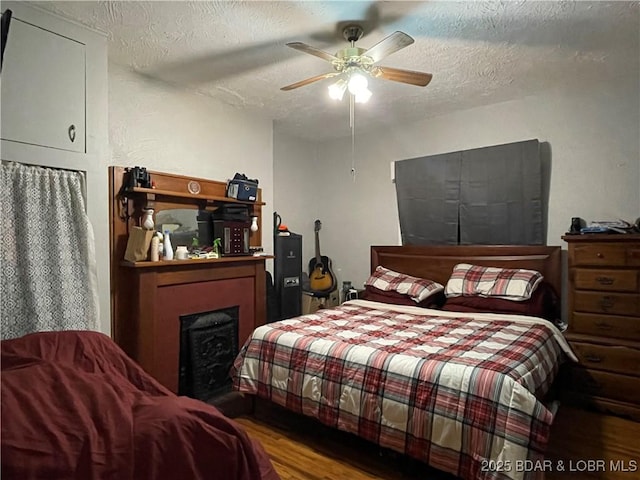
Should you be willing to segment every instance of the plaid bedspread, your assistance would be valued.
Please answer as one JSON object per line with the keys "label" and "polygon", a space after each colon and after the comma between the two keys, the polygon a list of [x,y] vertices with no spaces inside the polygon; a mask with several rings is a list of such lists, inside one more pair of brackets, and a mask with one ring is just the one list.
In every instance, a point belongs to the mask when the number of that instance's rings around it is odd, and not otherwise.
{"label": "plaid bedspread", "polygon": [[516,462],[542,460],[554,416],[538,399],[547,392],[563,358],[563,352],[575,359],[559,331],[549,322],[531,317],[508,315],[454,313],[354,300],[336,308],[265,325],[256,329],[237,357],[231,372],[237,390],[268,399],[295,412],[317,418],[325,424],[348,432],[425,462],[434,467],[466,479],[512,479],[533,478],[533,473],[523,471]]}

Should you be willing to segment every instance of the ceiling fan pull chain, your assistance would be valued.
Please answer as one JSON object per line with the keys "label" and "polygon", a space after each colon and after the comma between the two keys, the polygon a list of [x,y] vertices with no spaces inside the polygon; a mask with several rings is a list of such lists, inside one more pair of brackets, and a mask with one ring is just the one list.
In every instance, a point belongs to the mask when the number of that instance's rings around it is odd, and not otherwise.
{"label": "ceiling fan pull chain", "polygon": [[354,95],[349,92],[349,125],[352,130],[354,129],[355,114]]}
{"label": "ceiling fan pull chain", "polygon": [[353,183],[355,183],[356,176],[355,161],[355,110],[354,95],[350,93],[349,95],[350,103],[349,102],[350,110],[350,116],[351,138],[351,174]]}

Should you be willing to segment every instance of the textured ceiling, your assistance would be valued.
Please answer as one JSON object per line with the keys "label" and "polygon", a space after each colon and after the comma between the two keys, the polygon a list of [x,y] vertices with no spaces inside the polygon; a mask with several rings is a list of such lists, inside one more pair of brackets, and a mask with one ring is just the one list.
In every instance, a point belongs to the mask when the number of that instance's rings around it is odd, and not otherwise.
{"label": "textured ceiling", "polygon": [[368,104],[356,107],[357,131],[508,100],[567,85],[606,88],[606,78],[639,76],[640,11],[638,2],[538,1],[413,2],[269,1],[132,2],[33,2],[37,5],[107,33],[110,61],[273,119],[278,127],[298,136],[317,139],[348,134],[348,100],[338,103],[327,98],[328,79],[285,93],[279,87],[332,70],[329,62],[285,47],[285,42],[300,41],[332,53],[347,45],[340,32],[339,22],[358,21],[365,27],[365,35],[356,45],[366,49],[398,29],[414,37],[416,43],[380,61],[380,65],[433,73],[433,81],[425,88],[376,79],[369,81],[373,96]]}

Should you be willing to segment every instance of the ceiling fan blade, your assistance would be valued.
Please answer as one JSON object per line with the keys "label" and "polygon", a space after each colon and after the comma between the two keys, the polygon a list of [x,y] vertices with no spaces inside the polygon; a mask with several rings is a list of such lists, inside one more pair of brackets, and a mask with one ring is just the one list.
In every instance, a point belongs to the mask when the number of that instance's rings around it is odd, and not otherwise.
{"label": "ceiling fan blade", "polygon": [[339,75],[339,72],[331,72],[311,77],[306,79],[286,86],[281,88],[281,90],[286,91],[298,88],[323,79],[330,78],[334,76]]}
{"label": "ceiling fan blade", "polygon": [[300,51],[306,53],[316,56],[330,62],[339,61],[337,57],[333,55],[301,42],[292,42],[285,44],[289,47]]}
{"label": "ceiling fan blade", "polygon": [[391,54],[414,43],[414,39],[405,33],[400,31],[396,31],[379,42],[365,52],[364,55],[372,59],[374,63]]}
{"label": "ceiling fan blade", "polygon": [[423,87],[429,84],[432,78],[432,74],[422,72],[386,67],[378,66],[371,70],[371,74],[375,77],[384,79]]}

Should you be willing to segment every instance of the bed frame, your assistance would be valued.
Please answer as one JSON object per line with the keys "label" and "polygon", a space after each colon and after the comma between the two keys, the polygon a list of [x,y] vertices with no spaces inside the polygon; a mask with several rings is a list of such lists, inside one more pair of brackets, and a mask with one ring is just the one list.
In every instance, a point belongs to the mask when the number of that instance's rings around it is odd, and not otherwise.
{"label": "bed frame", "polygon": [[[411,275],[434,280],[445,285],[451,274],[454,266],[459,263],[469,263],[478,265],[508,268],[520,268],[536,270],[542,273],[545,279],[555,290],[559,296],[561,292],[561,248],[557,246],[509,246],[466,245],[464,246],[371,246],[371,271],[375,270],[376,266],[381,265],[393,270]],[[248,397],[254,416],[268,423],[272,423],[282,428],[296,430],[296,426],[305,425],[305,428],[330,428],[288,410],[267,400],[252,395]],[[404,461],[414,462],[416,461],[401,455]],[[397,454],[393,453],[393,458],[397,458]],[[433,473],[428,473],[430,478]]]}
{"label": "bed frame", "polygon": [[451,274],[455,265],[459,263],[468,263],[477,265],[507,268],[519,268],[539,271],[554,289],[557,295],[561,297],[561,246],[480,245],[422,246],[412,245],[410,246],[371,246],[371,273],[379,265],[395,271],[418,277],[430,279],[445,285]]}

